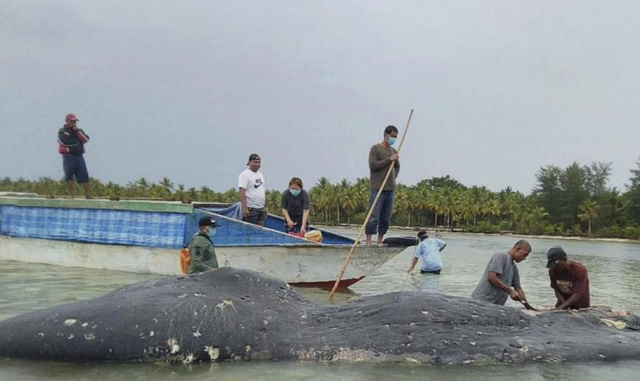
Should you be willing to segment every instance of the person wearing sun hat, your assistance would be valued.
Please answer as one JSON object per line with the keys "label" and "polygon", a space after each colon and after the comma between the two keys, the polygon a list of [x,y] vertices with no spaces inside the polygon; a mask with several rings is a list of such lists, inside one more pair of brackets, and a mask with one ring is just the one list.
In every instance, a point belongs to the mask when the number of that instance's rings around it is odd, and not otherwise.
{"label": "person wearing sun hat", "polygon": [[221,225],[211,216],[202,216],[199,221],[199,231],[193,236],[188,245],[189,252],[191,257],[191,261],[189,270],[190,274],[202,272],[216,269],[219,268],[212,238],[217,233],[217,227]]}
{"label": "person wearing sun hat", "polygon": [[590,307],[590,293],[588,272],[585,266],[575,261],[568,260],[566,252],[559,246],[555,246],[550,248],[547,254],[548,261],[546,266],[549,270],[550,286],[554,289],[557,300],[556,309],[562,310],[569,309],[577,309]]}

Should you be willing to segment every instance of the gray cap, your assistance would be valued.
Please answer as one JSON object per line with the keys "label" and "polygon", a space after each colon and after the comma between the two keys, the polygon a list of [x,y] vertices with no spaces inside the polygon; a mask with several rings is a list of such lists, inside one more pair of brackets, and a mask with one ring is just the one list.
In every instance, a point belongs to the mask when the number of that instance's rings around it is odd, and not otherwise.
{"label": "gray cap", "polygon": [[546,267],[546,268],[550,268],[554,267],[557,261],[561,260],[565,260],[567,259],[567,255],[565,251],[559,246],[552,246],[554,247],[550,248],[547,254],[548,261]]}

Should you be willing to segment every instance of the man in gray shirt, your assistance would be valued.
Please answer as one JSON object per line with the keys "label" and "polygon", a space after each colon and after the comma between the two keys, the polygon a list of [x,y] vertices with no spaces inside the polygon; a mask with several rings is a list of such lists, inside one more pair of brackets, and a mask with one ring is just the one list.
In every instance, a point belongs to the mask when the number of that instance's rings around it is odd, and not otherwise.
{"label": "man in gray shirt", "polygon": [[520,285],[519,271],[515,264],[525,260],[531,251],[531,245],[525,240],[519,240],[512,249],[506,252],[495,253],[492,257],[487,266],[479,283],[472,294],[472,298],[495,304],[504,305],[509,297],[516,301],[526,302],[526,296]]}

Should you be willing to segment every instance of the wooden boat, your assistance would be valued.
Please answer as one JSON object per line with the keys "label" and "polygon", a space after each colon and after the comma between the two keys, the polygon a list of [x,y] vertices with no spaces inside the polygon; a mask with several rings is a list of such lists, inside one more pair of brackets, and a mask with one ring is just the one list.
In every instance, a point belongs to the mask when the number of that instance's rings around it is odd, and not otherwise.
{"label": "wooden boat", "polygon": [[[323,241],[318,243],[287,234],[284,230],[284,219],[269,215],[265,228],[214,212],[225,205],[213,204],[148,201],[75,200],[13,197],[0,197],[0,260],[7,260],[99,269],[172,275],[180,275],[179,251],[198,230],[197,221],[204,215],[212,215],[221,224],[214,239],[219,265],[252,269],[297,285],[320,287],[332,286],[354,241],[349,237],[322,229]],[[353,259],[340,284],[346,287],[364,278],[405,249],[402,245],[359,246],[354,251]]]}

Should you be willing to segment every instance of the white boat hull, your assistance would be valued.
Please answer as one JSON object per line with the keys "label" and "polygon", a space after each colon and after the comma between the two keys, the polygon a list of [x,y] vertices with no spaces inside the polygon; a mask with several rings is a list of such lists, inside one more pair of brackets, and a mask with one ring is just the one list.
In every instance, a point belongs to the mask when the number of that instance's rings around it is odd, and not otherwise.
{"label": "white boat hull", "polygon": [[[110,245],[0,236],[0,260],[28,262],[74,267],[169,275],[178,275],[182,274],[179,268],[179,250],[134,246]],[[286,281],[293,284],[324,287],[332,285],[340,272],[350,249],[349,245],[283,245],[279,246],[260,246],[216,247],[217,258],[220,266],[226,266],[251,269]],[[370,274],[403,250],[403,247],[375,246],[358,246],[354,251],[353,257],[341,283],[341,287],[347,287]]]}

